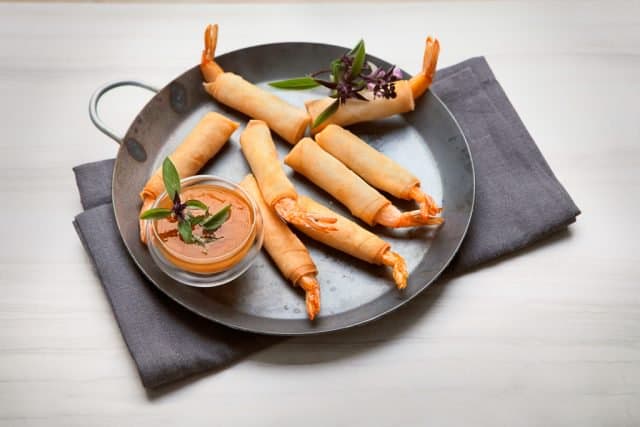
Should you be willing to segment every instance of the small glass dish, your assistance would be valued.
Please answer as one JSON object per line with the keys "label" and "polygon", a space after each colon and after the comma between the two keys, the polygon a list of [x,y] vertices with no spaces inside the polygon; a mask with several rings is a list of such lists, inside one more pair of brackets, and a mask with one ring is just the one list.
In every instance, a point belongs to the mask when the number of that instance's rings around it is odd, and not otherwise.
{"label": "small glass dish", "polygon": [[[214,193],[218,191],[222,193],[231,193],[239,200],[246,205],[249,220],[245,227],[240,228],[241,234],[234,235],[232,240],[237,243],[222,254],[212,254],[208,257],[208,250],[202,250],[202,255],[196,256],[185,255],[171,246],[168,238],[162,238],[157,227],[160,220],[147,220],[145,227],[146,238],[151,256],[162,271],[175,280],[186,285],[197,287],[213,287],[222,285],[231,281],[241,275],[251,266],[261,249],[263,241],[263,224],[261,215],[256,203],[250,195],[238,185],[225,179],[211,175],[197,175],[181,180],[181,194],[197,190]],[[172,206],[165,191],[155,201],[152,208]],[[232,217],[237,206],[232,203]],[[207,245],[216,245],[217,241]],[[224,243],[230,243],[228,238]]]}

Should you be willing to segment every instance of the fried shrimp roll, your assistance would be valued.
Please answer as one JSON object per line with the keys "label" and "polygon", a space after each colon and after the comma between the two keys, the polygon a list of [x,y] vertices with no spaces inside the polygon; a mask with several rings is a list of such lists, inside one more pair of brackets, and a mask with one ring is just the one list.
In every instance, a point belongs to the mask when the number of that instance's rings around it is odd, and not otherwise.
{"label": "fried shrimp roll", "polygon": [[218,29],[217,24],[207,26],[204,35],[205,47],[202,54],[200,67],[205,81],[204,88],[212,97],[221,103],[241,112],[252,118],[262,120],[276,133],[289,143],[294,144],[301,138],[310,122],[309,116],[303,109],[292,106],[274,94],[268,92],[249,82],[237,74],[226,72],[215,62],[215,51],[217,43]]}
{"label": "fried shrimp roll", "polygon": [[405,168],[390,158],[381,153],[351,132],[336,125],[331,124],[316,135],[315,140],[323,149],[339,160],[373,187],[386,192],[400,199],[413,200],[417,202],[425,218],[434,217],[441,212],[441,208],[436,204],[432,197],[422,191],[420,187],[420,180]]}
{"label": "fried shrimp roll", "polygon": [[[423,66],[421,71],[409,80],[399,80],[394,83],[396,96],[392,98],[373,98],[371,94],[365,96],[368,100],[349,99],[339,107],[337,111],[319,125],[311,129],[312,133],[316,133],[331,123],[346,126],[356,123],[380,119],[401,113],[412,111],[415,107],[415,100],[424,94],[432,82],[435,74],[440,48],[438,40],[427,37],[423,60]],[[317,118],[335,99],[328,97],[307,101],[305,105],[313,123]]]}
{"label": "fried shrimp roll", "polygon": [[335,225],[336,230],[330,233],[323,233],[307,228],[297,227],[304,233],[315,240],[369,263],[377,265],[383,265],[391,267],[394,281],[398,289],[406,288],[408,273],[405,261],[400,255],[392,251],[390,245],[379,237],[350,220],[334,212],[317,202],[305,196],[300,196],[299,200],[301,205],[307,209],[337,218]]}
{"label": "fried shrimp roll", "polygon": [[264,232],[264,246],[271,257],[285,278],[295,286],[301,287],[305,292],[305,300],[306,308],[309,319],[313,320],[320,310],[320,288],[316,278],[317,269],[306,248],[299,239],[266,203],[259,188],[254,176],[250,174],[243,179],[240,184],[254,199],[258,205],[263,220]]}

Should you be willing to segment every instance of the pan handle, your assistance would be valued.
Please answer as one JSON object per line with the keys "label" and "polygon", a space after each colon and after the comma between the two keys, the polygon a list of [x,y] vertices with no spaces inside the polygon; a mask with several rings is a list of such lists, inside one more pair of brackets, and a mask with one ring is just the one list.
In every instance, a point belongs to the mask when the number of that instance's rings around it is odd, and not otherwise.
{"label": "pan handle", "polygon": [[98,113],[98,105],[101,98],[104,94],[115,88],[123,86],[131,86],[140,87],[148,90],[157,93],[158,89],[145,83],[133,80],[125,80],[121,81],[118,81],[107,83],[99,87],[92,95],[89,102],[89,116],[94,125],[103,133],[111,138],[119,144],[121,144],[124,138],[111,129],[103,122]]}

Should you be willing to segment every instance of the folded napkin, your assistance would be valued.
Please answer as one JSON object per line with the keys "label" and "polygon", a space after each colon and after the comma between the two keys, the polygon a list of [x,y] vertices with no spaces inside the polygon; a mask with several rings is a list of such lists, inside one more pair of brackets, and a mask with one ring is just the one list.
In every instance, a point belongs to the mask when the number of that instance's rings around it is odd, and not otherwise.
{"label": "folded napkin", "polygon": [[[444,101],[461,125],[470,145],[476,173],[476,197],[475,208],[468,234],[449,271],[458,273],[526,246],[572,223],[580,212],[551,170],[498,83],[484,58],[478,57],[438,71],[436,80],[430,88]],[[114,160],[106,160],[74,168],[84,212],[75,218],[74,224],[82,242],[93,261],[125,340],[138,368],[143,384],[152,388],[207,370],[219,369],[255,351],[277,342],[282,339],[236,331],[206,320],[188,311],[172,301],[148,282],[130,258],[116,227],[111,202],[111,182]]]}

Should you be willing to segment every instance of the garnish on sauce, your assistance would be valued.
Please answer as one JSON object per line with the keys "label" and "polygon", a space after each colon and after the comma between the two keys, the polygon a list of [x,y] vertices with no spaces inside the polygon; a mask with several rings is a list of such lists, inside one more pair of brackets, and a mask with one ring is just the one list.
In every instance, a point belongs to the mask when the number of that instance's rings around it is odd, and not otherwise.
{"label": "garnish on sauce", "polygon": [[[312,127],[316,127],[327,119],[338,110],[339,106],[345,103],[349,97],[364,101],[370,100],[363,95],[362,91],[370,91],[374,98],[379,97],[391,99],[396,97],[395,82],[403,77],[402,72],[398,67],[392,66],[385,70],[366,60],[365,43],[361,39],[358,44],[351,50],[330,63],[330,69],[318,71],[307,76],[272,82],[271,86],[283,89],[304,90],[314,88],[321,85],[331,90],[329,97],[337,99],[315,118]],[[329,73],[329,80],[320,79],[316,76]]]}
{"label": "garnish on sauce", "polygon": [[[222,238],[215,235],[216,231],[229,219],[231,211],[231,204],[226,205],[214,214],[210,214],[208,206],[200,200],[190,199],[182,202],[180,196],[180,177],[176,168],[168,156],[164,161],[162,167],[162,176],[167,195],[173,203],[171,208],[151,208],[141,213],[140,219],[147,220],[156,220],[166,218],[177,222],[177,231],[182,241],[188,244],[198,244],[203,248],[203,252],[207,253],[206,244]],[[194,233],[194,229],[198,224],[202,230],[200,234]],[[201,211],[203,214],[195,215],[196,211]]]}

